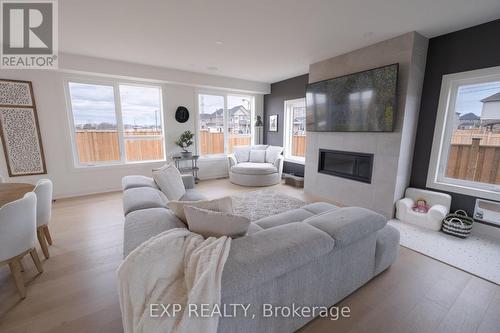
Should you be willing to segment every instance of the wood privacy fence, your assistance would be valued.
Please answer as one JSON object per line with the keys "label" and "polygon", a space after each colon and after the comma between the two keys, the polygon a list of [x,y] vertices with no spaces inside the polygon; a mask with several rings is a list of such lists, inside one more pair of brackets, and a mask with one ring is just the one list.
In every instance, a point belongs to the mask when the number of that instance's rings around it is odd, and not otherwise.
{"label": "wood privacy fence", "polygon": [[[201,155],[218,154],[224,154],[224,133],[213,133],[206,131],[200,131],[200,151]],[[251,135],[235,135],[233,134],[229,136],[228,145],[228,152],[232,152],[234,146],[247,145],[251,145]]]}
{"label": "wood privacy fence", "polygon": [[467,180],[492,184],[500,184],[500,144],[495,146],[491,145],[482,145],[482,138],[472,138],[470,144],[451,144],[447,166],[446,177],[457,179]]}
{"label": "wood privacy fence", "polygon": [[[200,131],[200,150],[202,155],[211,154],[224,154],[224,137],[223,133],[211,133],[207,131]],[[242,145],[243,146],[251,144],[251,135],[230,135],[228,142],[228,151],[231,152],[233,151],[233,147]],[[293,156],[305,156],[306,139],[306,135],[298,135],[292,137],[293,143]]]}
{"label": "wood privacy fence", "polygon": [[456,130],[453,134],[451,144],[465,144],[472,145],[472,138],[481,138],[480,145],[483,146],[500,146],[500,133],[496,133],[482,129],[473,129],[469,130]]}
{"label": "wood privacy fence", "polygon": [[305,157],[306,141],[306,136],[304,135],[293,135],[292,138],[292,155],[295,156]]}
{"label": "wood privacy fence", "polygon": [[[118,132],[111,130],[80,130],[76,132],[76,143],[80,163],[104,162],[109,161],[116,161],[120,160],[120,153]],[[161,134],[160,132],[150,131],[126,131],[124,143],[125,145],[126,159],[129,161],[142,161],[163,159],[163,140],[154,137],[148,138],[148,136]],[[132,137],[137,136],[141,137],[134,140],[127,140],[127,137]]]}
{"label": "wood privacy fence", "polygon": [[[118,132],[111,130],[76,130],[76,141],[79,159],[81,163],[116,161],[120,160],[120,153]],[[148,131],[125,131],[125,145],[126,159],[129,161],[135,161],[158,160],[163,158],[163,143],[161,139],[150,137],[153,135],[160,135],[162,132]],[[202,155],[215,154],[224,154],[224,137],[223,133],[211,133],[207,131],[200,131],[200,151]],[[247,145],[251,145],[251,135],[230,135],[228,142],[228,151],[232,152],[234,146]],[[306,139],[305,135],[293,136],[293,156],[305,156]],[[141,137],[134,140],[126,139],[133,136]]]}

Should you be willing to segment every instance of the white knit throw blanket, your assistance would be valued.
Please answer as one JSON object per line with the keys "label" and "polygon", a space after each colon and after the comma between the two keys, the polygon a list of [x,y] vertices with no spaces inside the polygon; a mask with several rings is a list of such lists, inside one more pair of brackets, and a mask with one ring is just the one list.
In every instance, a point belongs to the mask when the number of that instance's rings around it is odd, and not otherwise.
{"label": "white knit throw blanket", "polygon": [[[217,331],[219,317],[202,318],[191,315],[188,309],[188,304],[200,304],[220,305],[221,297],[221,279],[223,270],[230,248],[231,238],[225,237],[218,238],[211,237],[207,239],[186,229],[171,229],[156,236],[144,243],[129,254],[118,270],[119,297],[123,323],[125,333],[140,332],[202,332],[213,333]],[[174,305],[176,309],[183,308],[172,316]],[[165,307],[168,311],[164,312]]]}

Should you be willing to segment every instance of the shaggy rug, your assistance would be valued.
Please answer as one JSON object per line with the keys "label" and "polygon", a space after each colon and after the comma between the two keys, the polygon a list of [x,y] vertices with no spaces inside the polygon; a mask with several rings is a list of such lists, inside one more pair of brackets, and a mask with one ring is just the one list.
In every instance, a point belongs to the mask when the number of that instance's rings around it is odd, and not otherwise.
{"label": "shaggy rug", "polygon": [[301,200],[285,194],[276,191],[271,189],[266,189],[249,192],[244,192],[232,196],[233,202],[233,208],[236,215],[244,216],[253,221],[269,216],[277,214],[304,206],[306,203]]}

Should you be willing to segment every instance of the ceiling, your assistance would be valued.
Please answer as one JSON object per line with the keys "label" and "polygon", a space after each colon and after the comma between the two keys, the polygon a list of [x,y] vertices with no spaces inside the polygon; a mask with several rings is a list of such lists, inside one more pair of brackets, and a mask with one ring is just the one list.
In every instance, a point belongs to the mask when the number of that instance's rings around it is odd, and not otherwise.
{"label": "ceiling", "polygon": [[61,52],[105,58],[211,74],[270,83],[308,72],[309,64],[415,30],[427,37],[432,37],[500,18],[500,1],[496,0],[245,0],[185,0],[181,1],[165,0],[59,0],[59,47]]}

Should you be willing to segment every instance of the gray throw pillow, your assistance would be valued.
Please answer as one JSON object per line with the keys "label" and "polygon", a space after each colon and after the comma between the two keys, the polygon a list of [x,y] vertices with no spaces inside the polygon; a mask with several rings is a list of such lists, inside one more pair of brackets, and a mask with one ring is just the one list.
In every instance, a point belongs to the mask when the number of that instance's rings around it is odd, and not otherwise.
{"label": "gray throw pillow", "polygon": [[233,238],[244,236],[247,232],[250,225],[250,221],[247,217],[239,216],[224,212],[218,212],[210,210],[198,208],[190,206],[185,206],[184,208],[189,230],[199,234],[206,238],[209,237],[216,237],[227,236]]}
{"label": "gray throw pillow", "polygon": [[275,146],[269,146],[266,150],[266,154],[265,158],[267,163],[274,163],[281,154],[283,150],[283,147]]}
{"label": "gray throw pillow", "polygon": [[250,157],[250,149],[252,149],[248,146],[244,147],[234,147],[233,150],[234,155],[238,163],[248,162]]}
{"label": "gray throw pillow", "polygon": [[184,206],[188,206],[222,212],[233,213],[232,199],[228,196],[225,197],[211,200],[189,201],[169,201],[166,206],[182,221],[187,224],[187,221],[184,210]]}
{"label": "gray throw pillow", "polygon": [[178,169],[172,164],[168,164],[160,168],[153,170],[152,174],[154,180],[162,192],[164,193],[168,200],[179,200],[186,192],[183,181],[182,182],[182,177]]}
{"label": "gray throw pillow", "polygon": [[263,145],[253,145],[251,148],[251,150],[267,150],[265,149],[269,146],[267,145],[261,144]]}
{"label": "gray throw pillow", "polygon": [[255,163],[265,163],[265,157],[266,151],[264,150],[251,150],[250,153],[250,162]]}

